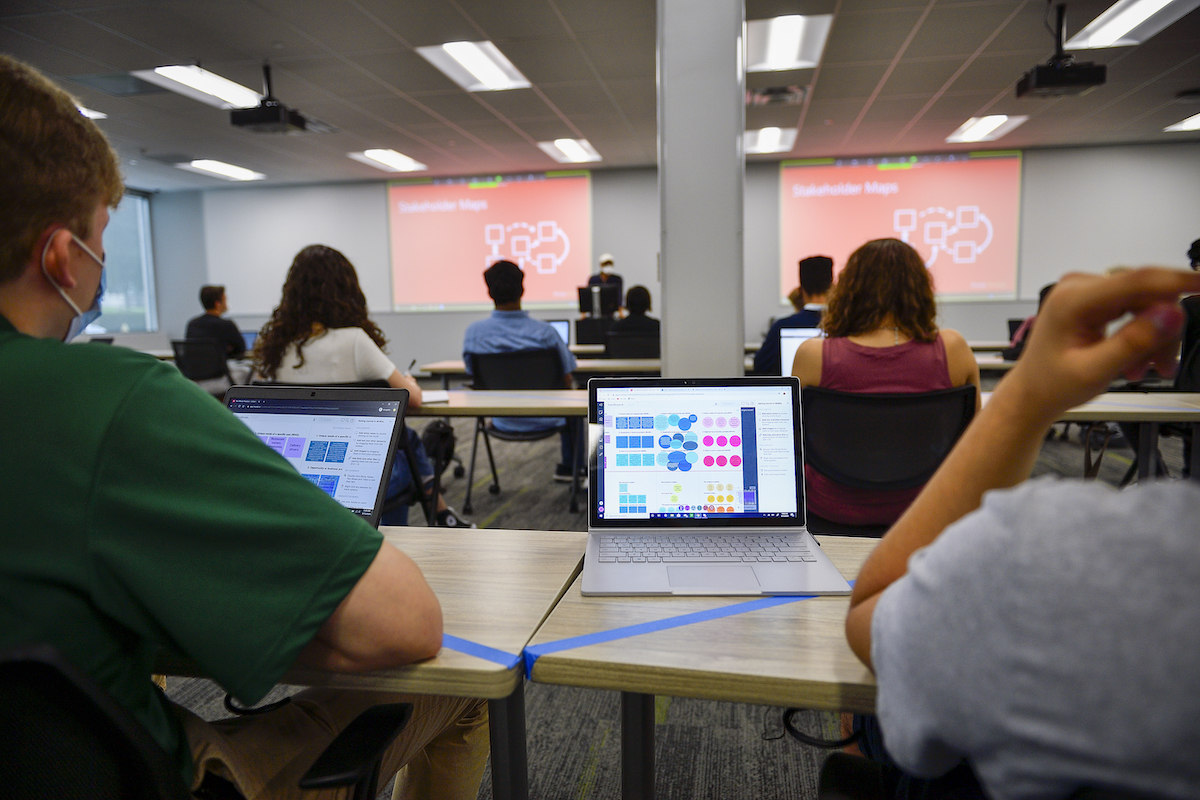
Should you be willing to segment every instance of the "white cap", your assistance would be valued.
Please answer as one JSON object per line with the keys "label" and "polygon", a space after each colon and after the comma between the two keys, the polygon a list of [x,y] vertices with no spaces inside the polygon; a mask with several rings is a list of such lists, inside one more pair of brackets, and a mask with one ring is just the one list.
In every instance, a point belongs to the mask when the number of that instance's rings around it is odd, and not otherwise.
{"label": "white cap", "polygon": [[613,256],[609,253],[605,253],[600,256],[598,264],[613,263],[614,261]]}

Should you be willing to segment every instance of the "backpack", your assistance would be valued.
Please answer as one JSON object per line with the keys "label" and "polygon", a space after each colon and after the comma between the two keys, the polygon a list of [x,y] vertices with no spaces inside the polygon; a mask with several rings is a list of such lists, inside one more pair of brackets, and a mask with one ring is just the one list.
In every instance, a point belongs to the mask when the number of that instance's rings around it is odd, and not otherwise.
{"label": "backpack", "polygon": [[421,435],[421,440],[427,454],[434,466],[435,473],[440,476],[454,458],[456,439],[454,430],[450,423],[443,419],[436,419],[427,425]]}

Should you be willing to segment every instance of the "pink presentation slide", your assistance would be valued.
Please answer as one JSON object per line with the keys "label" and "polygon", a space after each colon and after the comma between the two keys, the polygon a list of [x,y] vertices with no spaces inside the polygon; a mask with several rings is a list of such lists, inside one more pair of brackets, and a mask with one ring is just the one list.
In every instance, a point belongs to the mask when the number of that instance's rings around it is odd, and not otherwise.
{"label": "pink presentation slide", "polygon": [[835,162],[785,166],[781,167],[781,297],[798,285],[797,261],[810,255],[824,254],[834,258],[835,272],[842,269],[851,253],[868,240],[896,237],[911,244],[921,255],[931,273],[938,296],[970,298],[1010,298],[1016,295],[1016,276],[1021,160],[1019,153],[982,157],[957,154],[885,159],[839,159]]}
{"label": "pink presentation slide", "polygon": [[525,272],[523,302],[528,305],[574,305],[577,287],[585,284],[591,272],[591,203],[589,174],[573,173],[567,176],[528,174],[480,179],[449,179],[420,183],[393,183],[388,188],[393,301],[396,311],[490,306],[482,272],[494,262],[505,259],[516,263]]}

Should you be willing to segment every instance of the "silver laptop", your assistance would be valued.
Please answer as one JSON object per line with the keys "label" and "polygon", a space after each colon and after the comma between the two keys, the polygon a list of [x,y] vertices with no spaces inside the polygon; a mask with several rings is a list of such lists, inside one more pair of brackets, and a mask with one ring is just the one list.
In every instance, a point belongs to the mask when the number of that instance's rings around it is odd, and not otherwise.
{"label": "silver laptop", "polygon": [[288,461],[297,471],[352,512],[366,519],[373,526],[378,527],[393,461],[398,445],[408,398],[407,390],[375,388],[336,388],[269,386],[232,386],[226,393],[226,407],[266,444]]}
{"label": "silver laptop", "polygon": [[851,588],[806,529],[799,382],[793,377],[748,377],[732,379],[593,379],[588,382],[590,422],[601,427],[589,484],[589,533],[582,579],[583,595],[731,595],[848,594]]}
{"label": "silver laptop", "polygon": [[796,353],[802,343],[807,339],[823,337],[823,331],[819,328],[782,328],[779,332],[780,341],[781,375],[787,376],[792,374],[792,369]]}

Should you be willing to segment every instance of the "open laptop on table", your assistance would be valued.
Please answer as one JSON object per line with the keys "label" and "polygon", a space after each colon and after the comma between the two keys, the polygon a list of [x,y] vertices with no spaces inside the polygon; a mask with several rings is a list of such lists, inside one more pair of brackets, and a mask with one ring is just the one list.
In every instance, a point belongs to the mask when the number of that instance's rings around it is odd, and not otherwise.
{"label": "open laptop on table", "polygon": [[261,439],[296,468],[299,473],[332,496],[339,503],[377,528],[382,511],[391,467],[398,445],[409,392],[403,389],[329,388],[290,386],[232,386],[226,393],[226,406]]}
{"label": "open laptop on table", "polygon": [[590,422],[602,426],[589,484],[589,533],[582,580],[583,595],[631,595],[654,594],[711,595],[848,594],[851,588],[806,529],[799,382],[793,377],[750,377],[731,379],[593,379],[588,382]]}
{"label": "open laptop on table", "polygon": [[792,374],[792,369],[796,353],[802,343],[807,339],[823,337],[823,331],[819,328],[781,328],[779,332],[781,375],[787,376]]}

